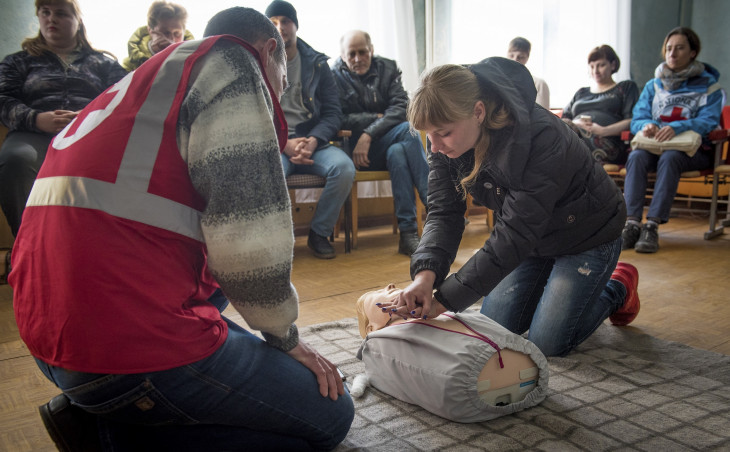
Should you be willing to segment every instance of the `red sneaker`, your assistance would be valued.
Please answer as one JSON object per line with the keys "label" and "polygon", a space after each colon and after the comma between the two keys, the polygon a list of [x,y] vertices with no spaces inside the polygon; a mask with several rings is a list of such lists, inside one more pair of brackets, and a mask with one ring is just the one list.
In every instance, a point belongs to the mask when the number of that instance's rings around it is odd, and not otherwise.
{"label": "red sneaker", "polygon": [[633,265],[623,262],[619,262],[610,279],[618,281],[626,287],[627,294],[623,305],[609,317],[612,324],[619,326],[625,326],[632,322],[636,317],[640,309],[640,303],[638,293],[638,285],[639,277],[638,270]]}

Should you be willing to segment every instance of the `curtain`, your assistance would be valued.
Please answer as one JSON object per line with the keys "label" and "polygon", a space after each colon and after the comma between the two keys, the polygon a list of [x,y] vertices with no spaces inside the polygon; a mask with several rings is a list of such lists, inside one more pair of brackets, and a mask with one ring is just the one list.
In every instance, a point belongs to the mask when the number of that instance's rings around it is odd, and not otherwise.
{"label": "curtain", "polygon": [[621,60],[620,71],[613,76],[617,82],[629,78],[631,0],[426,0],[426,17],[433,17],[431,26],[427,22],[427,57],[428,67],[448,63],[474,63],[491,56],[506,56],[509,42],[515,37],[522,36],[531,42],[532,48],[527,67],[533,74],[546,80],[550,88],[551,108],[563,108],[579,88],[590,85],[587,61],[588,53],[598,45],[607,44],[613,47]]}

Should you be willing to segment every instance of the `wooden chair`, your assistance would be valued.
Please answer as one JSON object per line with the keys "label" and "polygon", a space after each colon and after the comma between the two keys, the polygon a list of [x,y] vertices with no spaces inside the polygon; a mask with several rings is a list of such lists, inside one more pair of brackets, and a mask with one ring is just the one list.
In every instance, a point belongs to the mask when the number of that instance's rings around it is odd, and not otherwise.
{"label": "wooden chair", "polygon": [[717,150],[721,145],[716,145],[714,168],[712,176],[712,191],[710,205],[709,230],[704,234],[704,238],[708,240],[724,234],[724,228],[730,226],[730,194],[725,195],[728,199],[725,200],[726,208],[725,218],[720,221],[719,228],[717,225],[718,210],[720,202],[719,188],[722,184],[730,186],[730,146],[727,139],[730,135],[730,106],[724,106],[722,113],[721,123],[724,130],[720,130],[713,132],[716,135],[710,137],[721,143],[723,150]]}
{"label": "wooden chair", "polygon": [[[355,177],[350,195],[346,203],[345,215],[346,219],[346,223],[345,227],[347,240],[348,230],[347,218],[349,217],[349,221],[351,244],[351,248],[357,248],[358,224],[358,216],[359,212],[358,199],[358,182],[390,181],[390,175],[389,171],[362,171],[356,170]],[[416,208],[417,212],[416,216],[419,236],[423,229],[423,216],[425,209],[416,190]],[[343,141],[342,148],[352,157],[352,151],[349,144],[350,133]],[[393,234],[397,234],[397,219],[394,212],[393,219]],[[420,134],[424,143],[424,150],[426,140],[424,132]]]}
{"label": "wooden chair", "polygon": [[[682,173],[680,177],[680,183],[711,185],[711,194],[709,198],[700,198],[693,196],[685,196],[679,195],[675,196],[675,201],[702,202],[710,204],[709,215],[709,229],[704,235],[704,240],[709,240],[723,234],[725,226],[730,226],[730,204],[727,199],[721,200],[722,196],[728,197],[727,193],[720,195],[720,187],[730,186],[730,153],[727,148],[730,125],[730,106],[724,106],[720,123],[721,129],[710,132],[707,137],[714,146],[714,162],[713,167],[703,170],[690,171]],[[688,205],[688,207],[673,206],[671,210],[692,213],[707,213],[707,209],[697,209]],[[719,227],[717,225],[718,204],[725,204],[727,212]],[[616,180],[622,181],[626,175],[626,168],[620,168]],[[624,141],[630,142],[632,135],[626,131],[621,134]],[[656,174],[650,172],[649,177],[650,186],[655,181]],[[651,188],[647,193],[647,197],[651,198]]]}

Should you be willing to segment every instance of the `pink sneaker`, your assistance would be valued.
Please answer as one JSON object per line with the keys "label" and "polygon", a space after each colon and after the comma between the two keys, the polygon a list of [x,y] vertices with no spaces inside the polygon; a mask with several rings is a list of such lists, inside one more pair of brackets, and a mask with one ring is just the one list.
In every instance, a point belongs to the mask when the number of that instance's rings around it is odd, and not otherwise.
{"label": "pink sneaker", "polygon": [[620,308],[609,317],[612,325],[623,326],[630,324],[636,317],[640,309],[640,303],[638,293],[638,285],[639,277],[638,270],[633,265],[623,262],[619,262],[610,278],[617,281],[625,286],[627,293],[624,303]]}

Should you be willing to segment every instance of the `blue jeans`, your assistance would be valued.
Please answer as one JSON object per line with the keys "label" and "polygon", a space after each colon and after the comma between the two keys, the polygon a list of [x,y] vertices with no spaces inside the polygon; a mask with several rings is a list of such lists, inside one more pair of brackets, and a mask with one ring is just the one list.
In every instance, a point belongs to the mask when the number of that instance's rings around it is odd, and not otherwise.
{"label": "blue jeans", "polygon": [[12,234],[16,236],[20,225],[23,212],[30,192],[39,170],[45,158],[48,147],[54,136],[49,134],[15,131],[8,134],[0,148],[0,204],[11,228]]}
{"label": "blue jeans", "polygon": [[329,145],[316,150],[312,157],[314,165],[300,165],[291,163],[285,153],[281,155],[285,177],[295,173],[302,174],[312,174],[326,178],[325,186],[322,191],[312,220],[310,228],[317,234],[324,237],[328,237],[332,234],[341,209],[351,190],[355,174],[355,167],[349,156],[339,148]]}
{"label": "blue jeans", "polygon": [[417,231],[415,196],[413,188],[415,187],[423,205],[427,206],[427,195],[429,167],[420,137],[412,134],[409,122],[404,122],[393,128],[381,138],[372,142],[368,155],[370,166],[366,170],[381,171],[387,169],[390,174],[391,183],[398,226],[401,232]]}
{"label": "blue jeans", "polygon": [[[298,362],[225,318],[229,329],[228,338],[214,354],[197,362],[169,370],[136,374],[94,374],[71,371],[51,366],[37,359],[39,367],[74,403],[90,413],[97,414],[102,443],[107,450],[123,451],[152,450],[198,451],[241,450],[331,450],[345,438],[354,417],[353,402],[347,393],[336,401],[321,396],[314,374]],[[209,300],[219,308],[224,308],[228,301],[218,293],[218,300]]]}
{"label": "blue jeans", "polygon": [[705,169],[712,167],[712,156],[700,150],[693,157],[689,157],[685,152],[673,150],[665,151],[661,154],[657,155],[641,149],[635,149],[629,153],[626,165],[626,175],[624,185],[624,195],[627,208],[627,216],[642,219],[644,203],[647,187],[648,173],[656,171],[656,180],[652,197],[647,214],[647,218],[659,219],[661,223],[667,223],[673,201],[676,194],[681,172]]}
{"label": "blue jeans", "polygon": [[610,278],[618,262],[622,241],[621,237],[581,253],[550,258],[528,258],[498,284],[483,301],[481,312],[514,333],[521,334],[529,330],[528,339],[537,345],[546,356],[562,356],[568,353],[591,335],[605,319],[623,305],[627,293],[624,285]]}

